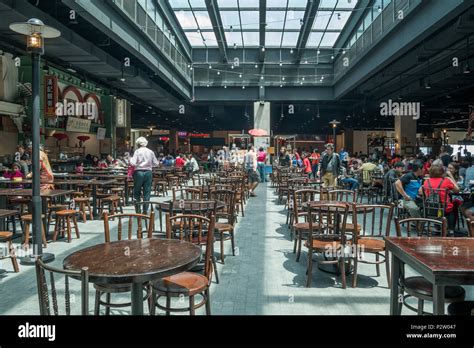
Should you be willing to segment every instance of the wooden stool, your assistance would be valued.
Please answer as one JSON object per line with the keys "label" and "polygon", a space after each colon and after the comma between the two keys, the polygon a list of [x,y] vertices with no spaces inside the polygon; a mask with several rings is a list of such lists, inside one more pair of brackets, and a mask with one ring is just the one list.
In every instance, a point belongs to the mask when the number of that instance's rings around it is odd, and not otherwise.
{"label": "wooden stool", "polygon": [[86,207],[88,208],[90,219],[93,220],[92,207],[91,209],[90,201],[89,197],[77,197],[73,199],[76,204],[76,206],[79,205],[79,209],[78,210],[79,212],[82,216],[83,222],[87,222],[86,213]]}
{"label": "wooden stool", "polygon": [[[66,230],[67,235],[68,243],[70,243],[72,238],[71,237],[71,218],[73,222],[77,238],[80,238],[78,226],[77,221],[77,215],[76,217],[77,211],[75,210],[63,210],[56,212],[56,221],[53,238],[53,241],[56,241],[58,235],[60,232],[63,237]],[[66,224],[66,229],[64,229],[64,224]]]}
{"label": "wooden stool", "polygon": [[86,194],[82,191],[76,191],[72,193],[71,194],[72,198],[77,198],[86,196],[84,195]]}
{"label": "wooden stool", "polygon": [[68,209],[68,205],[66,204],[54,204],[56,205],[52,205],[48,206],[48,227],[51,223],[53,213],[55,213],[59,211]]}
{"label": "wooden stool", "polygon": [[[30,224],[32,224],[32,218],[33,220],[32,214],[29,214],[21,216],[21,220],[23,221],[24,225],[24,234],[23,243],[24,247],[27,247],[29,243],[30,231]],[[41,223],[42,235],[42,240],[44,248],[48,247],[47,246],[46,236],[43,223]],[[45,218],[44,214],[41,214],[41,219]]]}
{"label": "wooden stool", "polygon": [[13,197],[9,199],[10,204],[14,206],[19,206],[19,209],[20,215],[24,215],[23,214],[28,212],[28,208],[29,204],[31,201],[29,198],[19,197]]}
{"label": "wooden stool", "polygon": [[102,215],[104,211],[104,206],[107,205],[108,207],[109,213],[112,215],[119,211],[119,209],[122,214],[123,212],[123,208],[122,206],[120,197],[115,195],[112,195],[101,199],[100,208],[100,212],[99,210],[100,215]]}
{"label": "wooden stool", "polygon": [[12,263],[13,268],[15,272],[19,272],[19,267],[16,256],[14,248],[12,242],[12,238],[13,234],[12,232],[8,232],[0,231],[0,242],[5,242],[9,251],[9,255],[4,256],[0,254],[0,260],[3,259],[10,258]]}
{"label": "wooden stool", "polygon": [[114,187],[112,188],[111,189],[112,195],[116,195],[122,198],[123,201],[125,201],[125,191],[124,187]]}
{"label": "wooden stool", "polygon": [[160,196],[160,193],[163,193],[163,196],[168,195],[168,182],[165,180],[157,180],[152,184],[154,185],[155,195]]}

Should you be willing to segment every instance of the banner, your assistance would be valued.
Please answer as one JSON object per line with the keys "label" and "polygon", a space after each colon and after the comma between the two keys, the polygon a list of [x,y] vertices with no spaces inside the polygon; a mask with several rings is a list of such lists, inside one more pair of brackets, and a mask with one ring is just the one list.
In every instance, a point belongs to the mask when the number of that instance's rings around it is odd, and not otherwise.
{"label": "banner", "polygon": [[44,98],[44,117],[56,117],[56,105],[58,102],[58,82],[57,77],[48,75],[44,76],[44,89],[45,93]]}
{"label": "banner", "polygon": [[66,128],[66,131],[88,133],[90,132],[91,120],[72,117],[68,117]]}
{"label": "banner", "polygon": [[106,132],[106,128],[98,128],[97,131],[97,139],[100,140],[104,140],[105,138]]}

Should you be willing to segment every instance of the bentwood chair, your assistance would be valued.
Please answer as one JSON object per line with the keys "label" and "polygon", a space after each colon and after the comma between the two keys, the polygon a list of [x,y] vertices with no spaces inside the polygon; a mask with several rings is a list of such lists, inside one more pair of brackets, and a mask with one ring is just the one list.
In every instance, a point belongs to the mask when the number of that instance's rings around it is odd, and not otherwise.
{"label": "bentwood chair", "polygon": [[11,260],[14,271],[15,272],[19,272],[19,267],[16,255],[15,249],[13,245],[12,241],[14,234],[13,232],[5,231],[0,231],[0,243],[5,243],[6,245],[6,255],[3,254],[3,252],[1,256],[0,254],[0,260],[9,258]]}
{"label": "bentwood chair", "polygon": [[[71,294],[71,288],[70,279],[74,280],[72,283],[80,282],[81,315],[89,315],[89,277],[88,268],[84,268],[80,271],[74,271],[59,269],[44,264],[40,257],[36,261],[36,271],[38,298],[39,302],[40,315],[71,315],[71,303],[74,303],[75,294]],[[59,294],[64,293],[64,310],[59,308]],[[61,286],[64,284],[64,291]]]}
{"label": "bentwood chair", "polygon": [[[109,243],[114,240],[119,241],[125,239],[131,240],[135,239],[152,238],[154,223],[154,212],[152,211],[150,215],[136,214],[131,213],[110,215],[106,212],[103,214],[105,243]],[[95,283],[94,287],[96,291],[95,300],[95,307],[94,311],[95,315],[99,315],[101,305],[105,307],[105,314],[109,316],[111,308],[122,308],[131,306],[131,302],[121,303],[111,303],[111,294],[131,292],[131,284],[101,284]],[[146,293],[143,300],[148,300],[151,307],[151,290],[149,284],[144,284],[144,290]],[[112,231],[110,227],[112,220],[117,220],[116,229]],[[106,301],[101,300],[104,293],[106,296]],[[112,232],[116,233],[116,237],[112,236]]]}
{"label": "bentwood chair", "polygon": [[[214,215],[209,219],[202,216],[185,214],[171,217],[167,214],[167,230],[169,238],[174,238],[191,242],[199,246],[205,246],[205,254],[203,262],[203,270],[202,274],[195,272],[184,272],[163,278],[157,281],[152,284],[152,299],[151,314],[155,315],[155,307],[165,311],[167,316],[172,312],[190,312],[190,315],[195,315],[195,310],[205,305],[207,315],[211,315],[210,296],[209,288],[212,280],[213,264],[213,251],[215,220]],[[171,298],[181,298],[188,297],[188,307],[173,307],[171,303]],[[166,304],[159,303],[162,297],[166,298]],[[200,296],[200,303],[195,301],[196,296]],[[170,229],[172,225],[180,227],[177,229]]]}
{"label": "bentwood chair", "polygon": [[[211,192],[211,198],[217,201],[225,202],[225,206],[223,210],[216,213],[216,222],[215,224],[216,232],[218,232],[218,238],[217,238],[220,242],[220,258],[222,263],[224,263],[224,243],[227,239],[231,241],[232,249],[232,255],[235,256],[235,246],[234,229],[236,217],[235,210],[235,203],[236,195],[235,191],[227,190],[215,190]],[[222,219],[224,220],[222,223]]]}
{"label": "bentwood chair", "polygon": [[[305,244],[308,250],[307,263],[307,280],[306,287],[311,287],[312,280],[313,254],[319,254],[324,258],[318,260],[317,263],[323,265],[336,265],[341,275],[342,284],[342,288],[346,289],[346,259],[349,260],[351,256],[346,257],[346,248],[347,244],[346,235],[346,224],[349,211],[349,204],[345,203],[338,203],[330,204],[316,203],[310,205],[308,211],[309,232],[307,240]],[[332,227],[326,222],[333,222],[337,228]]]}
{"label": "bentwood chair", "polygon": [[[424,311],[424,301],[433,301],[433,285],[427,280],[421,276],[405,277],[405,271],[404,267],[400,270],[401,276],[399,286],[399,294],[402,294],[403,298],[402,304],[409,309],[416,312],[419,315],[431,314]],[[446,237],[447,233],[447,222],[445,217],[438,219],[416,218],[410,218],[402,220],[395,218],[395,223],[397,236],[402,237],[402,228],[404,226],[408,237],[414,235],[418,237],[432,237],[437,228],[441,228],[441,237]],[[465,291],[463,287],[459,286],[445,286],[445,303],[456,303],[464,301],[465,295]],[[411,297],[418,299],[418,305],[416,309],[406,301]],[[410,228],[407,228],[411,225],[415,225]],[[413,233],[410,230],[415,229]],[[396,282],[396,279],[391,280]]]}
{"label": "bentwood chair", "polygon": [[[353,215],[354,218],[353,225],[358,227],[357,230],[352,229],[353,235],[352,244],[354,254],[354,269],[352,287],[357,287],[358,263],[372,264],[376,266],[376,274],[380,277],[380,264],[385,263],[388,287],[390,284],[390,273],[389,256],[385,246],[384,236],[389,236],[391,229],[394,209],[394,205],[359,205],[355,204],[353,207],[354,210]],[[366,259],[366,254],[374,254],[375,260]]]}
{"label": "bentwood chair", "polygon": [[310,202],[316,200],[316,196],[319,192],[317,190],[309,189],[303,189],[294,191],[289,204],[289,209],[293,210],[292,217],[293,222],[292,227],[292,232],[294,235],[294,247],[293,252],[296,253],[296,261],[299,262],[300,257],[301,253],[301,249],[303,240],[306,240],[308,235],[310,231],[310,225],[308,219],[308,214],[307,210],[303,206],[304,203]]}

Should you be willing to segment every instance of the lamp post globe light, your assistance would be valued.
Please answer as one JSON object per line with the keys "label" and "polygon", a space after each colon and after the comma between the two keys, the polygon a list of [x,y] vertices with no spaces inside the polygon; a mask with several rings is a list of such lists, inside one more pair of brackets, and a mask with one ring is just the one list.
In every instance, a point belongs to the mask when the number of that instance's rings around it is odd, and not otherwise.
{"label": "lamp post globe light", "polygon": [[333,130],[333,135],[334,147],[334,151],[337,151],[337,145],[336,134],[336,130],[340,122],[336,120],[332,120],[334,121],[329,122]]}
{"label": "lamp post globe light", "polygon": [[46,25],[39,19],[33,18],[26,22],[18,23],[13,23],[9,26],[11,30],[19,34],[25,35],[27,40],[27,52],[31,53],[32,63],[32,161],[32,172],[33,176],[32,195],[32,215],[33,219],[32,223],[33,227],[33,253],[30,255],[21,259],[22,264],[34,264],[37,257],[41,256],[43,262],[49,262],[54,260],[54,254],[42,254],[42,234],[41,230],[42,218],[42,212],[40,192],[40,116],[40,66],[41,56],[44,52],[44,39],[60,37],[61,33],[56,29]]}

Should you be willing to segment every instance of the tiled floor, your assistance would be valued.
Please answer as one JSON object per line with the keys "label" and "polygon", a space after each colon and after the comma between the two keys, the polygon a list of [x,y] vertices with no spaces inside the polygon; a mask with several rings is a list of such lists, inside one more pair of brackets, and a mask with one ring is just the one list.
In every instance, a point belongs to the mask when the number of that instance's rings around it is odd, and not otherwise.
{"label": "tiled floor", "polygon": [[[256,197],[250,199],[245,208],[245,217],[240,217],[236,230],[236,256],[232,256],[230,242],[226,242],[225,265],[218,263],[220,284],[211,284],[212,313],[226,315],[296,315],[300,314],[317,315],[333,315],[342,314],[355,315],[374,314],[387,315],[389,311],[389,292],[383,266],[380,277],[376,277],[375,266],[360,265],[359,270],[358,287],[342,289],[339,277],[323,272],[314,267],[312,288],[305,288],[307,254],[303,251],[300,263],[296,262],[289,231],[285,224],[286,216],[283,205],[277,204],[274,190],[266,185],[259,185]],[[34,267],[21,265],[21,271],[17,274],[10,272],[0,278],[0,315],[27,314],[39,314]],[[52,265],[60,267],[64,257],[76,250],[92,245],[103,242],[103,221],[95,221],[84,224],[80,222],[81,239],[73,239],[71,244],[60,241],[49,244],[46,251],[55,253],[56,259]],[[7,259],[0,263],[0,268],[11,270],[11,266]],[[129,308],[112,311],[113,314],[129,314]],[[467,287],[467,298],[474,299],[473,287]],[[91,310],[94,297],[91,289]],[[169,199],[160,197],[152,200],[160,200]],[[413,314],[405,309],[403,314]],[[431,310],[428,303],[426,310]],[[347,282],[350,286],[350,276]],[[204,313],[201,308],[198,313]]]}

